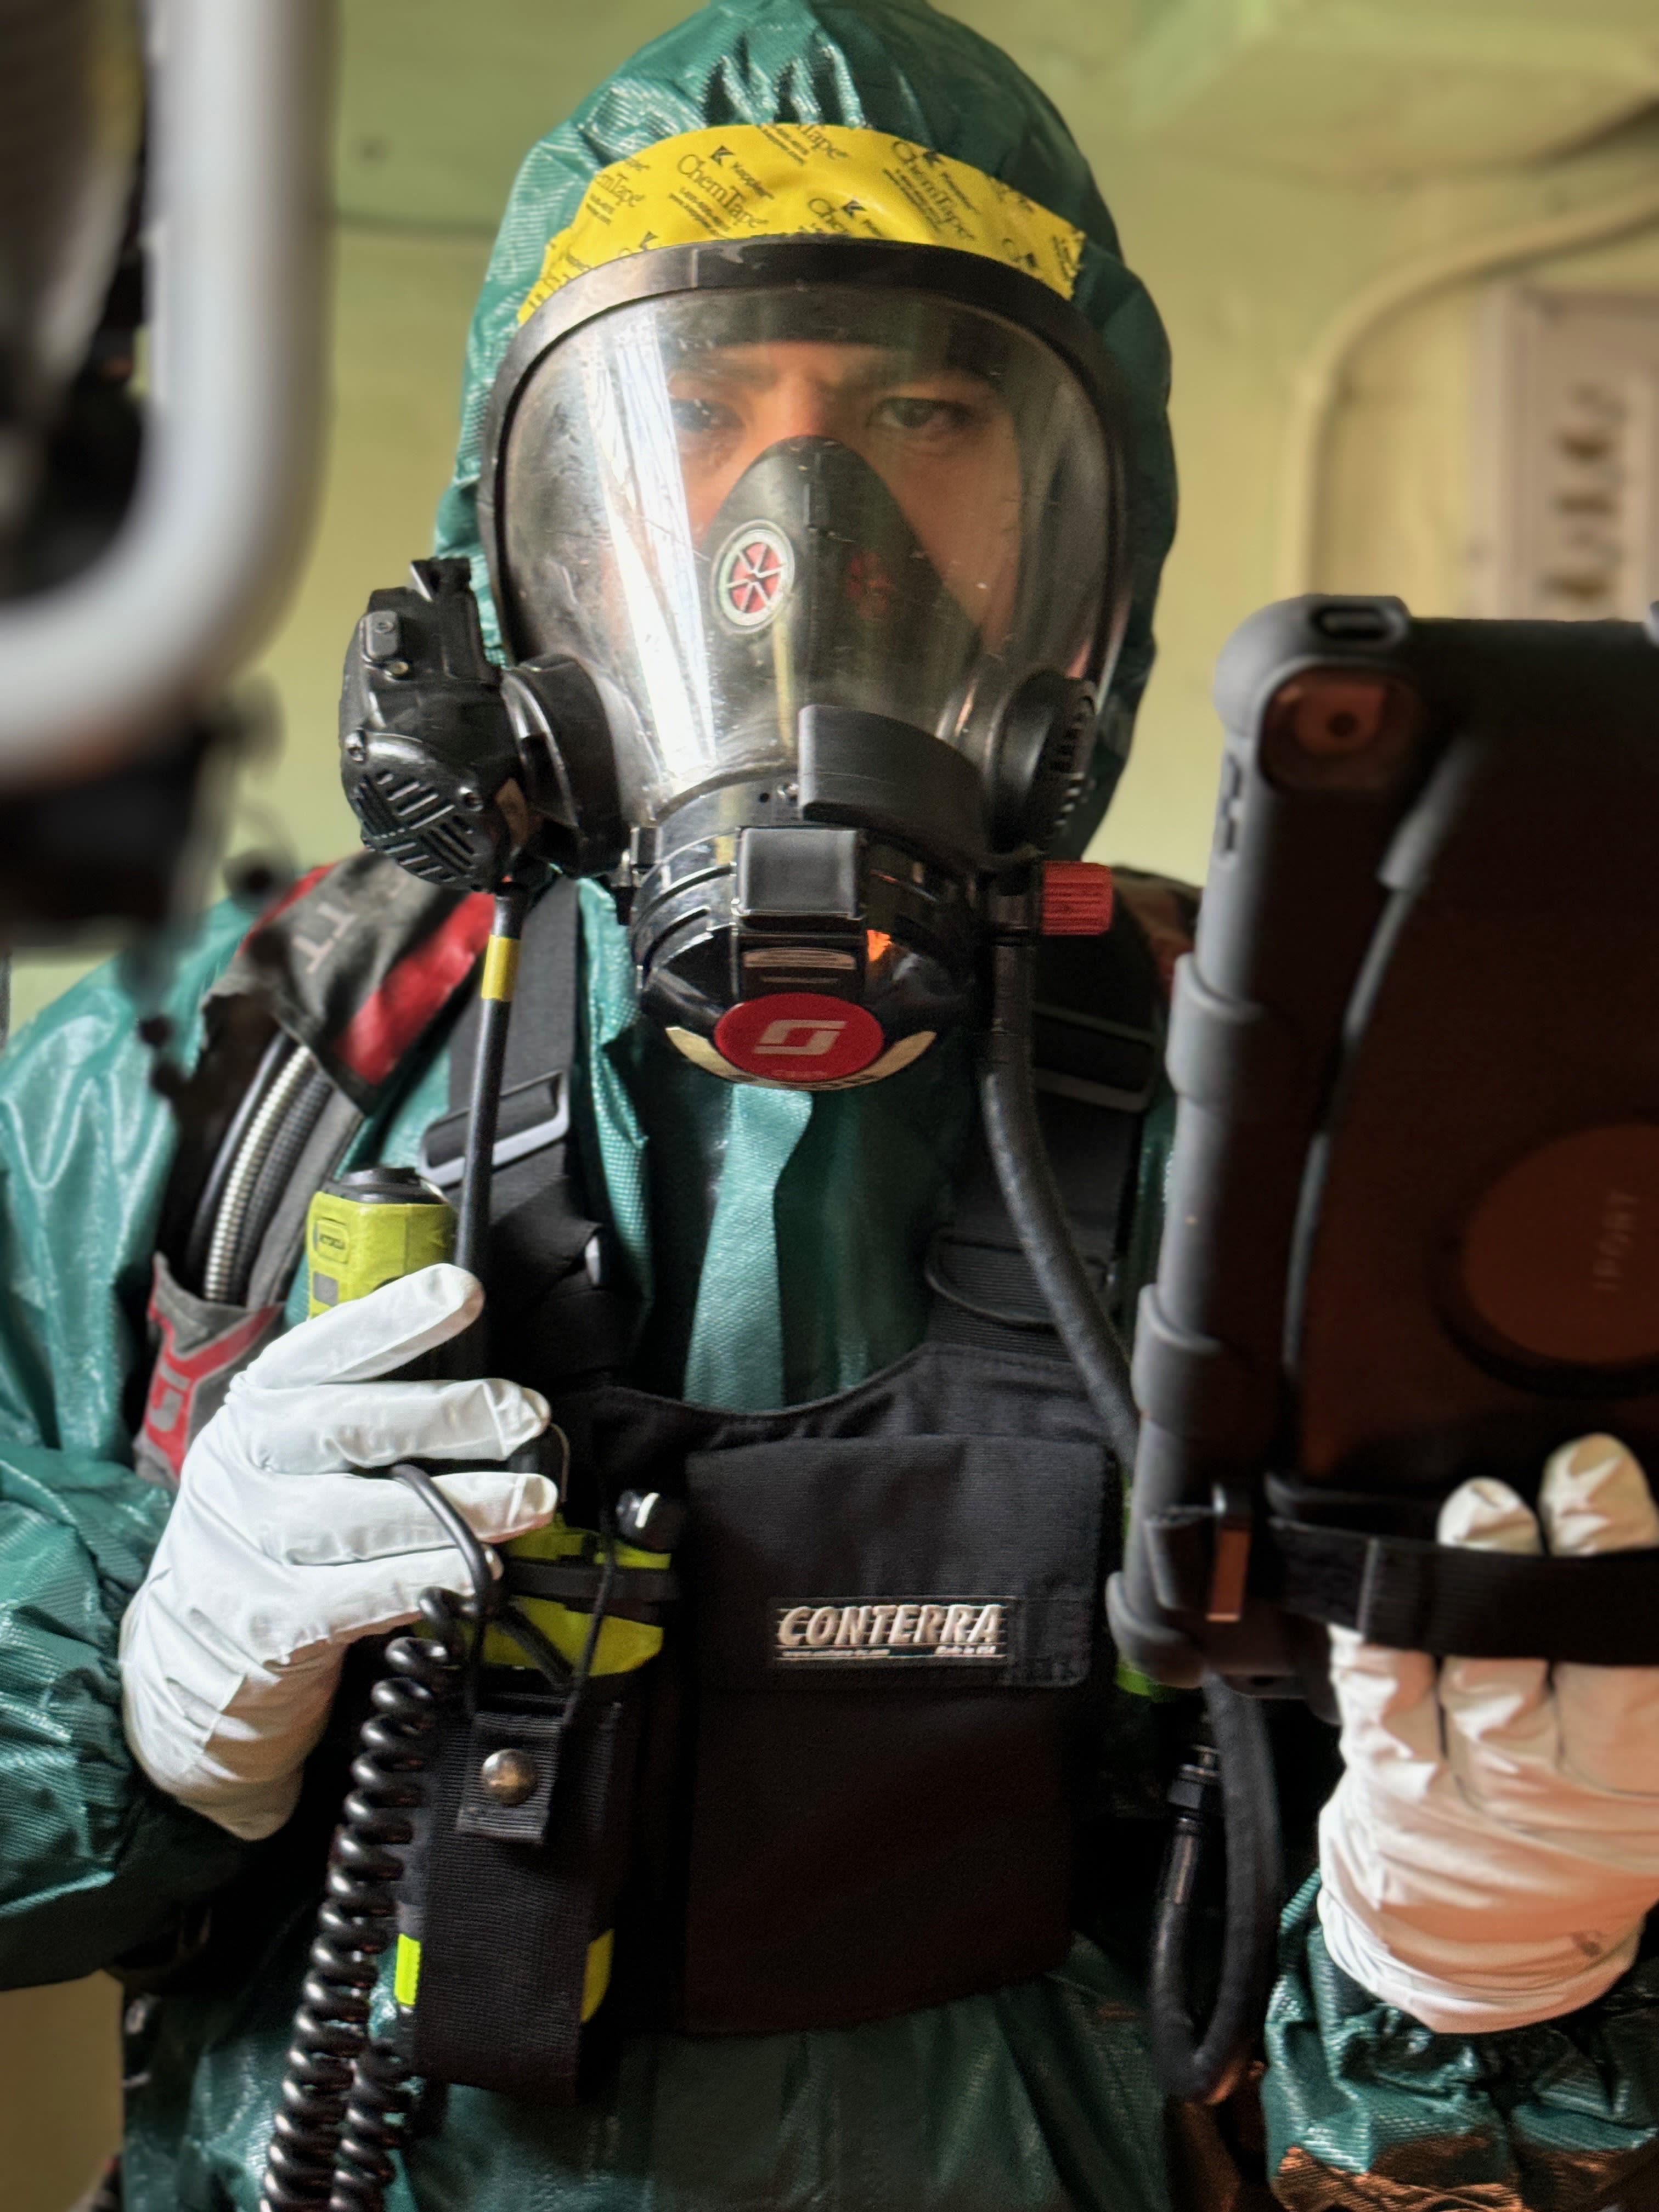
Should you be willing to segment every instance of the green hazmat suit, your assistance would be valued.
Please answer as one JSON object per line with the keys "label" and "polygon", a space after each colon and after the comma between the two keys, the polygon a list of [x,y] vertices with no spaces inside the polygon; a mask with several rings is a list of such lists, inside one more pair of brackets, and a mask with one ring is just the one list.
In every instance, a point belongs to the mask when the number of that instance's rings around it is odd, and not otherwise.
{"label": "green hazmat suit", "polygon": [[[0,1163],[6,1176],[0,1411],[0,1980],[16,1984],[75,1976],[120,1957],[158,1965],[213,1921],[212,1948],[235,1969],[211,1987],[140,1999],[128,2012],[129,2126],[124,2183],[129,2212],[252,2211],[312,1918],[331,1803],[307,1802],[281,1835],[246,1847],[156,1793],[127,1755],[120,1725],[116,1634],[167,1512],[167,1495],[131,1468],[133,1387],[146,1368],[142,1312],[173,1133],[114,972],[102,970],[39,1018],[0,1061]],[[848,2032],[731,2039],[639,2038],[599,2103],[553,2112],[461,2089],[392,2190],[396,2212],[1162,2212],[1181,2184],[1152,2079],[1129,1946],[1079,1940],[1064,1967],[1020,1986]],[[908,1259],[918,1213],[942,1206],[972,1104],[966,1054],[942,1052],[883,1085],[819,1098],[732,1088],[655,1053],[634,1023],[626,953],[601,895],[583,893],[584,1048],[574,1076],[596,1148],[595,1191],[656,1322],[641,1340],[647,1381],[732,1406],[775,1404],[846,1386],[902,1352],[921,1326]],[[719,0],[629,64],[529,155],[514,190],[471,337],[459,467],[440,514],[439,551],[468,556],[489,617],[473,507],[484,396],[543,251],[599,167],[676,131],[737,121],[817,120],[890,130],[1004,179],[1087,234],[1075,298],[1122,365],[1134,400],[1135,606],[1080,836],[1104,809],[1150,659],[1152,597],[1174,518],[1162,334],[1080,157],[1049,105],[993,47],[915,0]],[[1285,1974],[1267,2028],[1267,2166],[1289,2205],[1582,2209],[1613,2201],[1655,2136],[1656,1985],[1646,1966],[1576,2020],[1474,2041],[1436,2036],[1376,2004],[1329,1966],[1305,1892],[1286,1920]],[[359,1157],[406,1161],[448,1094],[444,1052],[415,1053],[360,1142]],[[179,957],[169,1008],[189,1054],[203,994],[228,963],[244,923],[224,908],[207,918]],[[1115,1791],[1141,1799],[1167,1708],[1125,1696],[1116,1724]],[[1144,1143],[1131,1273],[1151,1267],[1162,1154]],[[1216,2166],[1194,2201],[1223,2207],[1234,2184]],[[854,1183],[866,1204],[827,1208],[823,1193]]]}

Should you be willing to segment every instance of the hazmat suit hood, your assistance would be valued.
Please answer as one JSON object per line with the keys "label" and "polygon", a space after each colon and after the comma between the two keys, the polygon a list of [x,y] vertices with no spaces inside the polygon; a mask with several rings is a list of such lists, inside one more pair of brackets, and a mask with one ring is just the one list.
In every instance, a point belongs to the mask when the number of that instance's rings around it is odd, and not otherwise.
{"label": "hazmat suit hood", "polygon": [[1168,355],[1163,327],[1145,289],[1122,262],[1114,227],[1083,156],[1048,100],[994,46],[920,0],[717,0],[636,54],[525,157],[509,199],[469,334],[455,475],[438,511],[436,552],[469,560],[489,649],[501,651],[477,509],[489,392],[552,240],[573,221],[594,177],[606,167],[683,132],[745,125],[837,125],[888,132],[975,167],[1075,226],[1084,238],[1071,301],[1097,333],[1121,372],[1129,405],[1130,605],[1085,787],[1056,850],[1080,854],[1103,816],[1126,759],[1134,714],[1153,659],[1152,616],[1159,572],[1174,529],[1175,481],[1167,423]]}

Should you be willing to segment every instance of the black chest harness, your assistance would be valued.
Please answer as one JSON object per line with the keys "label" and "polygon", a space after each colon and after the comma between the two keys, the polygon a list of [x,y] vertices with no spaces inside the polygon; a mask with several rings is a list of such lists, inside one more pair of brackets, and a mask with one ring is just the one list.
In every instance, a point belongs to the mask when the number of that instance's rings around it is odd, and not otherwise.
{"label": "black chest harness", "polygon": [[[569,1446],[565,1519],[598,1529],[627,1493],[663,1495],[685,1510],[685,1533],[670,1560],[619,1547],[611,1565],[602,1633],[574,1730],[529,1668],[485,1668],[469,1725],[447,1735],[434,1778],[410,2056],[418,2073],[544,2097],[573,2094],[584,2021],[604,1988],[609,2023],[670,2021],[695,2033],[757,2033],[844,2026],[1002,1985],[1056,1965],[1071,1939],[1076,1815],[1090,1777],[1091,1708],[1105,1686],[1101,1593],[1121,1523],[1116,1470],[1022,1255],[987,1158],[975,1155],[950,1224],[924,1255],[933,1301],[926,1340],[893,1366],[848,1392],[772,1413],[720,1413],[615,1382],[629,1316],[605,1280],[605,1233],[580,1201],[564,1078],[576,1048],[574,900],[555,892],[531,916],[524,962],[538,988],[515,1007],[502,1094],[489,1252],[493,1365],[545,1392]],[[1137,939],[1053,961],[1048,981],[1085,1002],[1043,1001],[1045,1129],[1090,1273],[1109,1296],[1126,1194],[1158,1063],[1153,980]],[[517,1603],[592,1613],[605,1562],[595,1539],[577,1556],[508,1559],[506,1582]],[[421,1164],[431,1176],[453,1175],[465,1147],[465,1091],[477,1010],[469,1006],[452,1046],[452,1109],[426,1133]],[[493,1805],[477,1784],[486,1759],[527,1749],[539,1786],[523,1805]]]}
{"label": "black chest harness", "polygon": [[[578,1696],[559,1695],[499,1637],[471,1675],[465,1717],[441,1728],[400,1906],[398,1986],[416,2072],[546,2101],[574,2095],[581,2055],[605,2027],[670,2022],[697,2033],[757,2033],[846,2026],[1000,1986],[1058,1964],[1071,1938],[1079,1813],[1097,1763],[1091,1719],[1110,1677],[1101,1592],[1120,1548],[1118,1474],[1074,1369],[1059,1344],[982,1152],[969,1163],[952,1219],[921,1261],[934,1297],[925,1340],[892,1367],[835,1396],[768,1413],[725,1413],[653,1396],[614,1381],[632,1328],[575,1170],[569,1073],[578,1055],[576,897],[560,884],[532,911],[501,1096],[488,1258],[492,1367],[544,1391],[568,1445],[562,1530],[507,1561],[511,1596],[577,1660]],[[1158,1079],[1161,1019],[1157,979],[1139,933],[1127,917],[1108,939],[1047,945],[1037,980],[1036,1055],[1044,1137],[1086,1270],[1110,1297],[1145,1111]],[[441,1187],[455,1179],[465,1146],[471,1006],[453,1036],[451,1109],[426,1131],[420,1164]],[[260,1317],[234,1300],[208,1300],[167,1276],[168,1341],[231,1341]],[[615,1540],[617,1502],[631,1490],[683,1508],[684,1533],[671,1558]],[[480,1785],[513,1759],[534,1782],[516,1795]],[[312,1119],[307,1167],[331,1170]],[[223,1378],[264,1340],[258,1326]]]}

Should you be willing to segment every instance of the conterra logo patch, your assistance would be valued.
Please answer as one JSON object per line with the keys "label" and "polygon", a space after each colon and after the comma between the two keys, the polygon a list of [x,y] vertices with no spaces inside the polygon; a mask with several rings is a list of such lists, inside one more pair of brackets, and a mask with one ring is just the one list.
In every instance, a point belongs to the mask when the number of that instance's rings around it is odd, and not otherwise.
{"label": "conterra logo patch", "polygon": [[1002,1662],[1008,1658],[1010,1626],[1015,1600],[921,1598],[774,1607],[773,1659],[783,1664],[900,1662]]}

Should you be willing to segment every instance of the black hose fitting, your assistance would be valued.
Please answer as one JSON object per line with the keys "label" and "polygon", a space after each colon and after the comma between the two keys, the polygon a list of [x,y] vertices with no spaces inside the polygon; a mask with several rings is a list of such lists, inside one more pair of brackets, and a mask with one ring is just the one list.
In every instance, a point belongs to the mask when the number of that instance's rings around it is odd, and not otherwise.
{"label": "black hose fitting", "polygon": [[[1169,1794],[1175,1817],[1158,1899],[1149,1981],[1149,2007],[1155,2064],[1166,2094],[1184,2101],[1216,2104],[1228,2096],[1247,2065],[1269,1994],[1275,1962],[1282,1867],[1277,1796],[1267,1727],[1260,1704],[1210,1674],[1204,1686],[1213,1743],[1195,1747],[1193,1759],[1179,1771]],[[1225,1925],[1219,1984],[1201,2039],[1193,2027],[1188,1984],[1191,1929],[1200,1865],[1224,1825],[1225,1838]]]}

